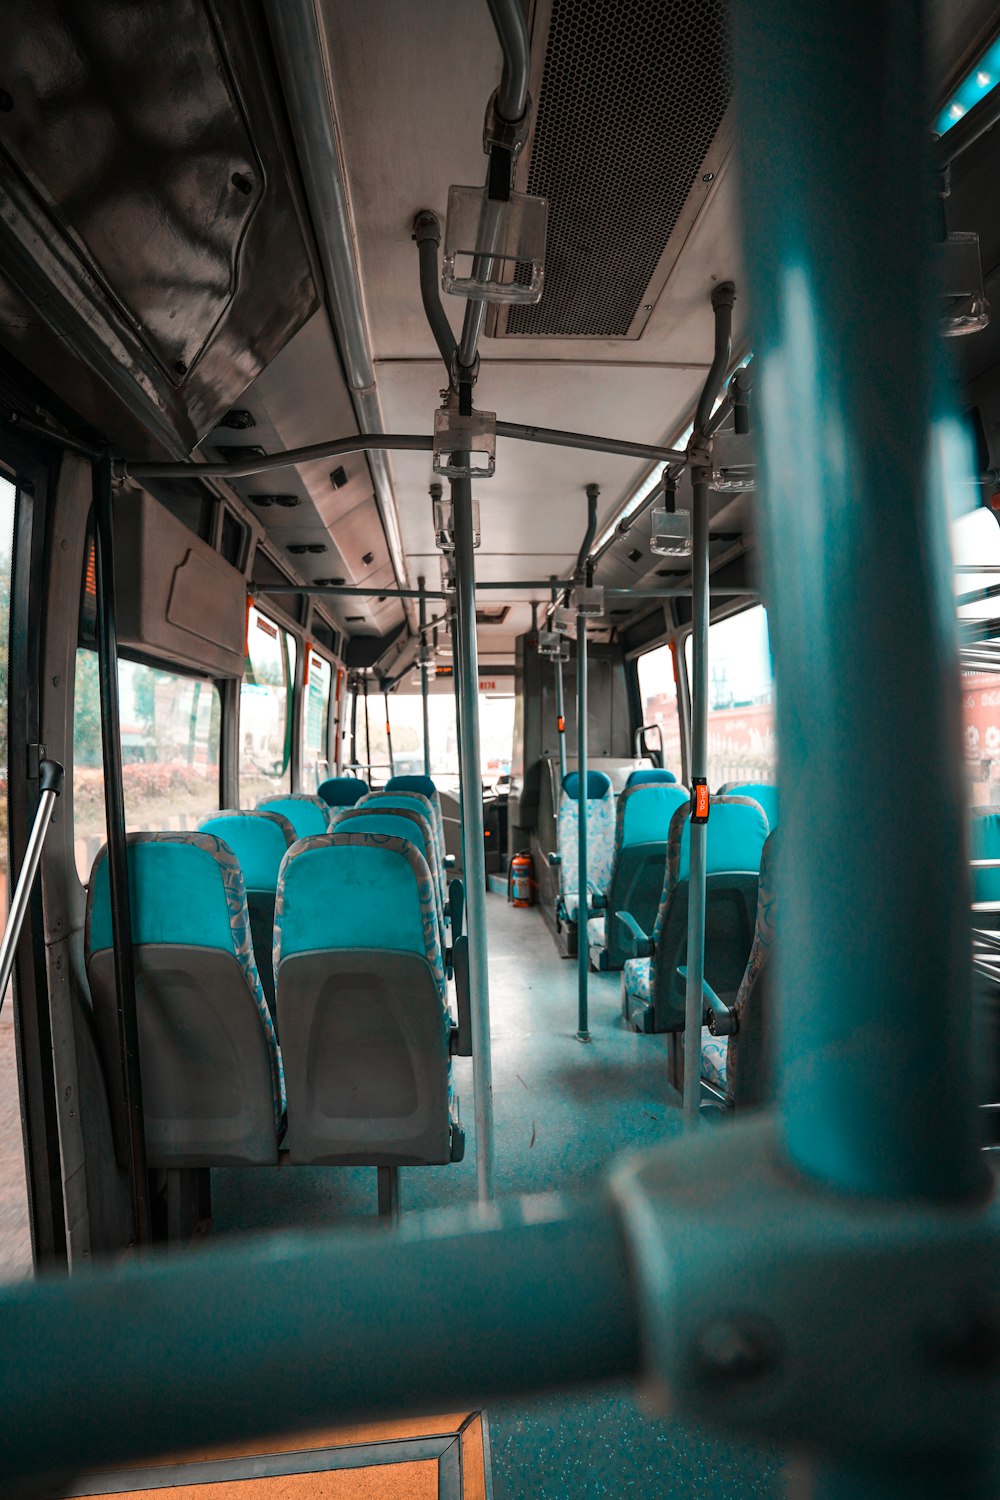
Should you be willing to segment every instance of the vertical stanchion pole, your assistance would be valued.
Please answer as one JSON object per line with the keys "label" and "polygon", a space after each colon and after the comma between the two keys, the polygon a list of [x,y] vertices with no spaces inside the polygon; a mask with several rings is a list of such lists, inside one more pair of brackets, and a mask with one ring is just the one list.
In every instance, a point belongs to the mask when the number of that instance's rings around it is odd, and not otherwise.
{"label": "vertical stanchion pole", "polygon": [[151,1232],[139,1043],[121,751],[113,527],[112,471],[110,454],[95,461],[93,498],[98,658],[110,900],[123,1116],[122,1129],[130,1191],[131,1235],[134,1244],[149,1243]]}
{"label": "vertical stanchion pole", "polygon": [[351,695],[350,732],[350,761],[352,768],[356,771],[358,767],[357,746],[357,718],[358,696],[358,683],[356,677],[348,684]]}
{"label": "vertical stanchion pole", "polygon": [[[695,1126],[699,1120],[701,1085],[701,1036],[703,1003],[707,847],[707,823],[694,821],[694,806],[689,824],[689,895],[685,1008],[683,1114],[686,1125]],[[692,797],[696,797],[698,784],[707,779],[707,722],[709,601],[708,586],[709,537],[707,472],[702,468],[692,471],[692,595],[691,768]]]}
{"label": "vertical stanchion pole", "polygon": [[461,825],[469,952],[473,1047],[478,1195],[483,1204],[494,1198],[495,1155],[487,941],[485,852],[480,743],[473,523],[471,480],[460,478],[450,481],[455,548],[456,600],[454,644],[454,670],[457,686],[462,798]]}
{"label": "vertical stanchion pole", "polygon": [[366,773],[369,784],[373,781],[372,772],[370,736],[370,724],[368,698],[368,675],[366,670],[362,677],[363,687],[363,705],[366,755]]}
{"label": "vertical stanchion pole", "polygon": [[389,765],[389,772],[390,778],[395,775],[391,733],[391,724],[388,692],[384,692],[383,696],[385,716],[385,725],[387,744],[387,753]]}
{"label": "vertical stanchion pole", "polygon": [[589,947],[587,935],[588,892],[588,857],[587,794],[588,760],[587,725],[588,716],[587,679],[588,658],[586,616],[577,611],[577,739],[578,781],[578,898],[577,925],[578,1011],[577,1039],[582,1042],[590,1042],[588,1007],[589,967]]}
{"label": "vertical stanchion pole", "polygon": [[[563,667],[563,658],[561,654],[554,658],[556,699],[559,773],[559,784],[561,789],[567,773],[565,726],[565,709]],[[560,594],[553,581],[551,592],[551,601],[554,606]]]}
{"label": "vertical stanchion pole", "polygon": [[420,660],[424,772],[425,776],[431,776],[431,758],[429,716],[429,690],[427,657],[428,651],[428,642],[426,638],[426,600],[424,596],[425,580],[423,576],[417,578],[420,592],[419,607]]}
{"label": "vertical stanchion pole", "polygon": [[[800,0],[736,0],[732,54],[738,72],[746,260],[755,314],[760,417],[762,555],[778,687],[776,716],[781,762],[795,773],[782,780],[781,962],[775,977],[779,1114],[785,1149],[795,1168],[819,1189],[906,1206],[972,1203],[989,1179],[978,1145],[973,1067],[966,812],[961,761],[961,704],[943,472],[929,473],[937,295],[932,267],[929,101],[924,88],[928,7],[917,0],[847,0],[835,7],[803,5]],[[934,1430],[928,1426],[923,1455],[822,1460],[809,1492],[826,1500],[854,1495],[993,1494],[993,1465],[971,1476],[960,1453],[948,1453],[948,1480],[932,1485]],[[934,788],[933,796],[912,799],[899,784],[899,746],[906,745],[907,785]],[[941,1307],[954,1305],[955,1286],[942,1259],[936,1284]],[[866,787],[865,812],[845,838],[843,813]],[[970,1424],[969,1453],[993,1440]],[[934,1285],[921,1292],[931,1318],[937,1310]],[[882,1063],[888,1036],[893,1037],[891,1067]]]}
{"label": "vertical stanchion pole", "polygon": [[556,699],[559,769],[560,789],[567,773],[564,687],[563,668],[564,660],[561,654],[554,659],[556,675]]}
{"label": "vertical stanchion pole", "polygon": [[336,668],[336,675],[334,718],[334,734],[333,775],[339,777],[342,773],[343,752],[342,727],[342,717],[344,682],[345,676],[343,668]]}

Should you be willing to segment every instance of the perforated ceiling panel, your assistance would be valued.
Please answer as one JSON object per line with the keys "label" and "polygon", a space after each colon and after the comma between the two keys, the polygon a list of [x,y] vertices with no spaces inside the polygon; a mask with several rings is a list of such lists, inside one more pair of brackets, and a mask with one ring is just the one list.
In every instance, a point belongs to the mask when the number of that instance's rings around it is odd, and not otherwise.
{"label": "perforated ceiling panel", "polygon": [[629,0],[628,5],[608,5],[605,0],[551,0],[551,7],[540,6],[535,25],[535,46],[548,15],[541,88],[535,91],[537,114],[525,191],[549,198],[549,212],[544,293],[538,305],[510,307],[499,335],[541,337],[637,337],[654,279],[725,116],[730,90],[722,0]]}

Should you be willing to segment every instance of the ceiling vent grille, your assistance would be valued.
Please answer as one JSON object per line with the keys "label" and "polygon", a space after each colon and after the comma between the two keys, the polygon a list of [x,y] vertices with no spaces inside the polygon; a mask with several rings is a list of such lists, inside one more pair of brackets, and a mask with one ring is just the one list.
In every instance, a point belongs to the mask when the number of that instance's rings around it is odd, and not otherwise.
{"label": "ceiling vent grille", "polygon": [[731,96],[723,0],[636,0],[624,8],[598,0],[553,0],[538,5],[533,31],[536,113],[525,191],[549,199],[544,291],[539,304],[504,307],[498,315],[497,335],[529,337],[637,338],[715,175],[720,132]]}

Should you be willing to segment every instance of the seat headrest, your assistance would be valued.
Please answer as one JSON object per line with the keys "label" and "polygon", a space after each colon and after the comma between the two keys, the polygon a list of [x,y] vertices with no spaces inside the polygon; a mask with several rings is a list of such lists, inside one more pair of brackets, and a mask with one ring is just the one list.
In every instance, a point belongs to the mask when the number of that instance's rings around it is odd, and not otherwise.
{"label": "seat headrest", "polygon": [[626,782],[626,790],[639,786],[659,784],[677,784],[677,777],[673,772],[667,769],[651,767],[632,770]]}
{"label": "seat headrest", "polygon": [[685,789],[676,784],[660,783],[627,787],[618,800],[619,843],[622,847],[641,843],[666,842],[672,817],[677,810],[689,804],[689,796]]}
{"label": "seat headrest", "polygon": [[721,787],[718,795],[748,797],[757,802],[764,812],[771,830],[776,828],[779,820],[779,802],[777,786],[771,784],[745,781],[747,782],[728,783]]}
{"label": "seat headrest", "polygon": [[[594,770],[587,770],[586,800],[600,800],[612,792],[612,782],[606,773]],[[566,774],[563,779],[562,788],[565,795],[572,801],[578,801],[580,780],[578,772],[574,771]]]}
{"label": "seat headrest", "polygon": [[286,851],[297,839],[293,825],[280,813],[258,810],[227,809],[203,819],[199,829],[220,838],[236,854],[247,890],[273,890],[276,886],[279,867]]}
{"label": "seat headrest", "polygon": [[329,831],[329,817],[326,803],[320,798],[306,794],[287,794],[283,796],[268,797],[258,802],[257,810],[277,813],[285,817],[292,825],[299,838]]}
{"label": "seat headrest", "polygon": [[331,807],[352,806],[370,791],[368,784],[359,778],[347,776],[330,778],[319,784],[317,794]]}
{"label": "seat headrest", "polygon": [[402,774],[390,777],[385,784],[385,790],[389,792],[415,792],[425,796],[433,802],[437,800],[438,794],[436,786],[432,779],[428,776],[419,774]]}
{"label": "seat headrest", "polygon": [[[131,833],[126,836],[133,937],[135,944],[163,944],[216,948],[236,954],[233,925],[242,930],[247,922],[244,886],[234,856],[221,839],[205,833]],[[85,946],[87,957],[113,945],[107,847],[103,846],[96,859],[88,887]]]}

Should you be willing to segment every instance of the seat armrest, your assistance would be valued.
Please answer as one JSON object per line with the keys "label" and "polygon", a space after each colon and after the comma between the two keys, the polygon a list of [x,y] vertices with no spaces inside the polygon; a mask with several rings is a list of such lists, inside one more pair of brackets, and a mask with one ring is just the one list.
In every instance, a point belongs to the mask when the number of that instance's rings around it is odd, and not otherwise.
{"label": "seat armrest", "polygon": [[549,851],[545,856],[546,863],[551,868],[559,867],[562,863],[562,859],[561,854],[556,851]]}
{"label": "seat armrest", "polygon": [[448,910],[453,945],[462,934],[463,926],[465,901],[464,884],[461,879],[455,879],[448,884]]}
{"label": "seat armrest", "polygon": [[616,916],[623,931],[623,945],[630,956],[634,958],[652,957],[655,951],[655,943],[640,927],[632,915],[625,911],[619,911]]}
{"label": "seat armrest", "polygon": [[587,884],[590,898],[589,905],[591,911],[595,912],[607,909],[607,898],[606,893],[599,888],[592,882],[588,880]]}
{"label": "seat armrest", "polygon": [[444,870],[451,870],[455,868],[457,863],[455,854],[446,854],[444,857]]}
{"label": "seat armrest", "polygon": [[455,942],[452,955],[458,1016],[458,1027],[452,1029],[450,1052],[454,1055],[472,1057],[471,1010],[469,968],[468,937],[464,935]]}
{"label": "seat armrest", "polygon": [[[703,1003],[702,1008],[703,1024],[707,1024],[710,1034],[714,1036],[732,1035],[738,1031],[738,1019],[734,1013],[721,999],[707,982],[703,979],[702,988]],[[682,1000],[686,991],[687,977],[687,967],[679,966],[676,971],[676,980],[678,996]]]}

